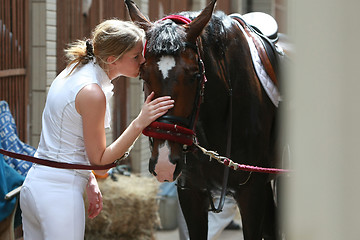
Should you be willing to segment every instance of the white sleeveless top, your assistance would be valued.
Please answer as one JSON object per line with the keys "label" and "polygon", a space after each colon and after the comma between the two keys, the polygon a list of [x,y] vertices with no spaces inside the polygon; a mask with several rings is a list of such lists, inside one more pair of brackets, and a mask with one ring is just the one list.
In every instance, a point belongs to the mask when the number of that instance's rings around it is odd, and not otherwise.
{"label": "white sleeveless top", "polygon": [[90,164],[86,152],[84,143],[82,123],[82,118],[75,108],[75,99],[79,91],[86,85],[94,83],[99,85],[102,89],[106,98],[105,128],[110,127],[110,118],[109,100],[113,93],[112,91],[113,87],[109,78],[102,68],[93,61],[74,70],[72,74],[68,76],[72,67],[71,66],[62,71],[54,80],[49,90],[42,118],[42,128],[40,140],[35,156],[46,159],[62,162],[81,164]]}

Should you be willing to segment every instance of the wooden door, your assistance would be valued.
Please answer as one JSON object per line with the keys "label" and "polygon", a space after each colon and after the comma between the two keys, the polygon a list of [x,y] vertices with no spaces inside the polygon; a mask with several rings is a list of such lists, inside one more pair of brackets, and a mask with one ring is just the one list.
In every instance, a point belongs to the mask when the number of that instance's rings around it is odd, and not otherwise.
{"label": "wooden door", "polygon": [[22,141],[26,141],[27,135],[27,110],[29,94],[28,91],[28,83],[29,79],[28,74],[28,35],[28,0],[0,0],[0,83],[0,100],[4,100],[8,102],[12,114],[16,123],[19,137]]}

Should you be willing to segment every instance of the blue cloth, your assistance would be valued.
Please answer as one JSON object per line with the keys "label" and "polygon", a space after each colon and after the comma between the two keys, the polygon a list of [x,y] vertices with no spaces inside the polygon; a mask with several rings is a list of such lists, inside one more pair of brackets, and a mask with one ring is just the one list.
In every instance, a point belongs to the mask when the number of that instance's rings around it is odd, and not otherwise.
{"label": "blue cloth", "polygon": [[17,197],[12,198],[14,199],[8,200],[4,200],[5,195],[9,192],[22,185],[23,181],[24,181],[25,177],[20,174],[7,164],[4,160],[3,155],[0,154],[0,222],[4,219],[9,216],[14,209],[16,202]]}
{"label": "blue cloth", "polygon": [[[22,142],[18,137],[17,132],[15,121],[11,113],[7,101],[0,101],[0,132],[1,148],[5,150],[11,151],[22,154],[34,156],[36,150],[35,148]],[[3,156],[6,163],[17,171],[20,175],[26,176],[27,173],[32,165],[32,163],[8,157],[9,156]]]}
{"label": "blue cloth", "polygon": [[175,181],[173,182],[165,182],[161,183],[158,195],[162,196],[166,196],[175,197],[177,196],[177,192],[176,183]]}

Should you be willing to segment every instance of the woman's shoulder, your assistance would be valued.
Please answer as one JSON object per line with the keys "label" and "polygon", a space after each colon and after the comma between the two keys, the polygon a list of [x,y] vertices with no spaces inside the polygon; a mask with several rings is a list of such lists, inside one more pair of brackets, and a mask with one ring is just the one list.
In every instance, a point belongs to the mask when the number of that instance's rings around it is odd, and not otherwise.
{"label": "woman's shoulder", "polygon": [[91,83],[86,85],[81,89],[80,88],[79,94],[82,93],[80,94],[84,95],[89,98],[101,98],[99,99],[105,98],[105,96],[101,88],[102,87],[95,83]]}
{"label": "woman's shoulder", "polygon": [[98,84],[92,83],[94,84],[89,84],[80,89],[77,95],[75,101],[75,105],[80,108],[78,109],[77,109],[80,114],[81,110],[82,109],[90,109],[94,111],[100,109],[104,108],[105,110],[106,104],[106,99],[104,94],[101,88]]}

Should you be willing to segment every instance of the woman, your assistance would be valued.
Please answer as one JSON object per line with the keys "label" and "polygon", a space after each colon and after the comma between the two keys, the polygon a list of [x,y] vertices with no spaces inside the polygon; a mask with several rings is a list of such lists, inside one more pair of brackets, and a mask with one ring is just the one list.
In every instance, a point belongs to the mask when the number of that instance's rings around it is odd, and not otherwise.
{"label": "woman", "polygon": [[[49,90],[42,118],[42,131],[36,157],[63,162],[86,164],[103,165],[111,163],[120,158],[134,142],[146,126],[172,108],[174,101],[167,97],[161,97],[153,100],[154,93],[151,93],[145,102],[140,113],[117,140],[106,148],[105,128],[110,126],[109,99],[112,95],[112,80],[121,75],[129,77],[138,77],[140,65],[146,62],[142,54],[143,46],[144,32],[132,23],[113,19],[104,21],[94,29],[91,41],[78,41],[72,44],[66,51],[70,63],[67,68],[56,77]],[[90,171],[82,170],[68,170],[36,165],[29,171],[20,194],[23,217],[24,240],[39,239],[84,239],[85,219],[85,213],[83,201],[83,192],[86,187],[89,203],[89,217],[93,219],[102,209],[102,198],[95,177]],[[107,171],[95,171],[99,174],[103,175]]]}

